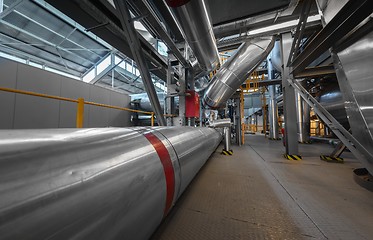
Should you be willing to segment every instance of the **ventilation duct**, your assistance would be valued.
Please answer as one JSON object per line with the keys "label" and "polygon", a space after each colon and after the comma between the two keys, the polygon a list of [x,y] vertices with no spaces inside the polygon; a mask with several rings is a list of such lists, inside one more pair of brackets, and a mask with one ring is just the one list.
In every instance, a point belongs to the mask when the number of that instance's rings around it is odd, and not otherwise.
{"label": "ventilation duct", "polygon": [[207,11],[206,5],[204,0],[166,0],[167,4],[169,5],[184,33],[185,37],[195,56],[198,61],[200,68],[204,71],[210,72],[216,68],[219,64],[219,56],[210,18]]}
{"label": "ventilation duct", "polygon": [[225,102],[233,95],[240,86],[258,66],[259,64],[263,62],[272,49],[275,41],[274,37],[268,37],[266,38],[259,38],[253,39],[242,44],[234,55],[225,62],[219,71],[214,77],[206,90],[203,100],[204,104],[212,108],[216,108],[223,107]]}

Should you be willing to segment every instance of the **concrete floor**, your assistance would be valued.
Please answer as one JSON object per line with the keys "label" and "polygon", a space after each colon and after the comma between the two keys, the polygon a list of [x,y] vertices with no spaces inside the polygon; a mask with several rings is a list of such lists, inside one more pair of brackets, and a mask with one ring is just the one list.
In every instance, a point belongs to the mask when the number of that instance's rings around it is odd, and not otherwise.
{"label": "concrete floor", "polygon": [[349,153],[343,153],[345,164],[323,162],[319,159],[319,155],[329,153],[334,149],[330,146],[325,144],[305,144],[299,146],[303,161],[291,161],[283,158],[284,148],[281,141],[273,141],[266,139],[261,135],[246,135],[246,143],[243,147],[233,146],[234,156],[219,155],[223,146],[220,146],[184,193],[166,219],[155,233],[152,239],[290,239],[373,239],[373,193],[361,187],[354,182],[352,170],[361,166]]}

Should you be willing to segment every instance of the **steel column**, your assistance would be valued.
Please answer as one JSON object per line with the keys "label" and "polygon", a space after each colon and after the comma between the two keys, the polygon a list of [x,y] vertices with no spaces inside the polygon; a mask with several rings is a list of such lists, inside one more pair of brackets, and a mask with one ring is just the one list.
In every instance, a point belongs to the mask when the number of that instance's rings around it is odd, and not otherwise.
{"label": "steel column", "polygon": [[131,46],[131,50],[140,72],[144,86],[157,118],[158,125],[165,126],[166,122],[163,116],[161,107],[158,98],[156,94],[155,88],[151,78],[149,69],[146,63],[145,57],[142,51],[141,45],[139,40],[135,29],[131,17],[126,1],[114,0],[115,4],[120,15],[120,19],[122,26],[122,28],[126,34],[127,39],[130,46]]}
{"label": "steel column", "polygon": [[282,71],[282,85],[283,89],[284,109],[285,132],[286,146],[286,154],[291,155],[298,155],[298,146],[297,127],[296,123],[297,119],[296,111],[295,92],[293,87],[289,84],[288,80],[293,78],[292,74],[290,73],[291,69],[290,67],[286,67],[286,62],[290,53],[292,41],[291,32],[282,34],[281,43],[281,49],[283,66]]}

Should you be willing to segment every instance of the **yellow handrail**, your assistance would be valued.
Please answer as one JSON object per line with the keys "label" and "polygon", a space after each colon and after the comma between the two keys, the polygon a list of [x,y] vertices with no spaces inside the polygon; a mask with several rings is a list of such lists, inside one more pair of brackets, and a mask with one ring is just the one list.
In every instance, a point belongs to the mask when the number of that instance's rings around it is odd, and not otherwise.
{"label": "yellow handrail", "polygon": [[44,94],[27,91],[15,89],[0,87],[0,90],[3,91],[9,92],[22,94],[34,96],[46,98],[52,99],[61,100],[65,101],[78,103],[78,100],[67,98],[56,96]]}
{"label": "yellow handrail", "polygon": [[154,112],[150,112],[146,111],[138,110],[122,107],[115,106],[104,104],[86,101],[85,102],[83,98],[74,99],[44,94],[21,90],[2,87],[0,87],[0,91],[2,91],[21,94],[39,97],[52,99],[65,101],[78,103],[77,110],[76,122],[76,126],[77,128],[81,128],[83,127],[84,105],[84,104],[96,106],[100,107],[104,107],[114,109],[132,112],[147,114],[151,115],[151,126],[154,126]]}

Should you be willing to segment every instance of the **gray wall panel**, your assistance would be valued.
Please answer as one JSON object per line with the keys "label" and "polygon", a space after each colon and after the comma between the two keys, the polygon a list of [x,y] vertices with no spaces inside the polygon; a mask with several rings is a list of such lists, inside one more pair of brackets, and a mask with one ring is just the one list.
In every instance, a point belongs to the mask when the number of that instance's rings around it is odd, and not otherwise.
{"label": "gray wall panel", "polygon": [[[86,106],[86,110],[87,108],[89,112],[89,120],[87,128],[88,127],[104,127],[109,126],[109,109],[95,106],[88,105],[90,106]],[[90,93],[90,101],[103,104],[110,104],[110,91],[103,88],[91,85],[89,89]]]}
{"label": "gray wall panel", "polygon": [[[16,99],[15,111],[14,128],[20,129],[25,128],[58,128],[60,108],[59,110],[60,103],[58,100],[48,99],[37,97],[17,94]],[[19,64],[17,74],[17,88],[23,90],[59,96],[60,94],[61,78],[59,75],[44,71],[41,71],[27,65]]]}
{"label": "gray wall panel", "polygon": [[[118,127],[116,126],[130,125],[130,121],[129,114],[127,114],[127,112],[119,110],[111,109],[109,111],[109,126],[113,126]],[[122,94],[115,92],[111,92],[110,95],[110,104],[114,106],[125,107],[129,106],[130,97],[128,96],[123,96]]]}
{"label": "gray wall panel", "polygon": [[[1,92],[0,96],[0,129],[6,129],[13,128],[14,114],[14,109],[16,93]],[[1,58],[0,59],[0,70],[1,74],[0,81],[0,86],[8,88],[16,88],[16,81],[17,65],[15,62],[7,61]]]}
{"label": "gray wall panel", "polygon": [[[126,94],[119,93],[113,91],[72,79],[67,78],[53,73],[12,61],[0,58],[0,86],[10,88],[71,98],[75,99],[82,97],[87,101],[108,104],[125,107],[129,107],[130,97]],[[44,128],[75,127],[76,123],[76,116],[77,104],[68,102],[10,93],[0,91],[0,129],[7,129],[16,128],[20,129],[31,128]],[[130,126],[130,113],[127,112],[92,106],[85,105],[84,123],[84,127],[106,127],[110,126],[125,127]]]}

